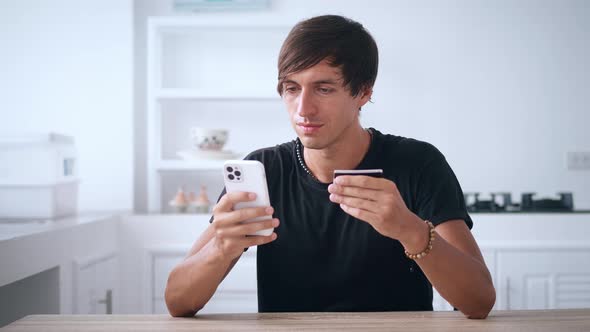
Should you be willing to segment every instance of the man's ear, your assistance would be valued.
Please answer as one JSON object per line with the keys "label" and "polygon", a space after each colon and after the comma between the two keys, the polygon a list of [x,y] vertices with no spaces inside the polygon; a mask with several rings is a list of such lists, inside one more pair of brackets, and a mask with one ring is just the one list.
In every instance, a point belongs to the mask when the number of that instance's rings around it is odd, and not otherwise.
{"label": "man's ear", "polygon": [[359,101],[359,109],[363,106],[368,102],[370,101],[373,91],[372,87],[368,87],[361,90],[361,93]]}

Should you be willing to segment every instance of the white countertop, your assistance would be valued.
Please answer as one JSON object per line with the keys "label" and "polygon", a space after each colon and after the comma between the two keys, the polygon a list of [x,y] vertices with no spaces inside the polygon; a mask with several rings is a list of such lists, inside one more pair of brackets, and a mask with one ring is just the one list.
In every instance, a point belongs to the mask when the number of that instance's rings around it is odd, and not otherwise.
{"label": "white countertop", "polygon": [[120,212],[91,212],[65,218],[58,219],[22,222],[0,222],[0,286],[5,285],[51,268],[58,266],[62,267],[73,259],[81,259],[95,251],[116,250],[118,243],[117,232],[120,219],[126,213]]}
{"label": "white countertop", "polygon": [[72,227],[83,224],[95,222],[114,217],[130,214],[130,212],[118,211],[113,212],[91,212],[81,213],[77,215],[62,218],[52,219],[24,220],[16,220],[6,219],[0,220],[0,242],[44,232],[50,232]]}

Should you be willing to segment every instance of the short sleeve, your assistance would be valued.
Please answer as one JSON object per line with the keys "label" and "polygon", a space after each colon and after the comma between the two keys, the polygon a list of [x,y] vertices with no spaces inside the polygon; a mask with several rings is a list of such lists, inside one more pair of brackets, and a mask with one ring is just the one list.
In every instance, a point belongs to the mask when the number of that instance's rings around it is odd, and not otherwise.
{"label": "short sleeve", "polygon": [[417,186],[417,202],[416,206],[417,213],[422,219],[431,221],[434,225],[438,225],[446,221],[457,219],[464,220],[470,230],[473,226],[473,222],[466,209],[463,193],[459,183],[454,173],[444,157],[441,153],[437,151],[437,155],[423,166],[418,175]]}

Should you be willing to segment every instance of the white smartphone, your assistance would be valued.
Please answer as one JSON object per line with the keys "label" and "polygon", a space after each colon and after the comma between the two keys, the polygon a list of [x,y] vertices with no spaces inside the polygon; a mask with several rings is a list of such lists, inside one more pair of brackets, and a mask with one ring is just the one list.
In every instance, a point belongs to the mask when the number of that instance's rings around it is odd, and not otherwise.
{"label": "white smartphone", "polygon": [[[256,194],[256,199],[252,201],[236,203],[234,209],[238,209],[252,207],[261,207],[270,206],[270,202],[264,166],[261,162],[253,160],[228,160],[224,163],[223,172],[224,183],[227,193],[240,191],[243,192],[252,192]],[[274,229],[272,228],[261,230],[249,235],[271,235]],[[273,217],[268,215],[247,220],[244,222],[249,222],[270,219]]]}

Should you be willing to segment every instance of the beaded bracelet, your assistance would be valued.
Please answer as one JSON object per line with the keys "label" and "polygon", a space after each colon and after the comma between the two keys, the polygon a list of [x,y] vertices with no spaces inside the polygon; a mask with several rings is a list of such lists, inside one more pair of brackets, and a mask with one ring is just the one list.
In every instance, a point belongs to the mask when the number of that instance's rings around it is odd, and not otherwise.
{"label": "beaded bracelet", "polygon": [[421,252],[416,254],[412,254],[405,250],[405,255],[409,258],[413,260],[419,259],[425,256],[430,252],[432,248],[432,244],[435,238],[435,235],[434,226],[430,221],[426,221],[426,222],[429,227],[429,241],[425,249]]}

